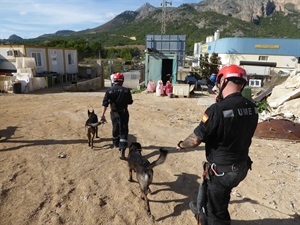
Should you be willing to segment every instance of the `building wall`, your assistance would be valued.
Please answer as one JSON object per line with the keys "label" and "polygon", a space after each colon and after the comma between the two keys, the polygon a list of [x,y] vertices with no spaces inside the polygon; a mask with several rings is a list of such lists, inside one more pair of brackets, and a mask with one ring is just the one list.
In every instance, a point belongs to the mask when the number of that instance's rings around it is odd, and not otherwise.
{"label": "building wall", "polygon": [[170,74],[172,78],[172,83],[176,83],[177,79],[178,62],[176,54],[157,54],[159,53],[150,54],[146,53],[145,58],[145,83],[147,84],[149,80],[156,82],[160,80],[163,80],[163,76],[167,74],[162,74],[163,66],[166,66],[162,64],[164,64],[164,60],[172,60],[172,74]]}
{"label": "building wall", "polygon": [[97,67],[87,66],[78,66],[78,76],[79,78],[90,79],[98,77],[98,71]]}
{"label": "building wall", "polygon": [[[31,57],[35,58],[36,63],[36,67],[35,69],[36,73],[55,72],[61,74],[78,74],[78,57],[76,49],[63,49],[42,47],[38,47],[19,45],[0,45],[0,70],[5,71],[9,71],[16,72],[18,67],[16,58],[21,57]],[[12,53],[14,54],[8,54],[8,52]]]}
{"label": "building wall", "polygon": [[162,53],[167,54],[172,54],[176,53],[177,55],[178,66],[183,66],[184,62],[186,46],[186,35],[146,35],[146,49],[154,49]]}
{"label": "building wall", "polygon": [[[274,62],[277,64],[275,69],[273,70],[276,72],[282,69],[285,70],[293,70],[299,66],[297,58],[293,56],[286,56],[268,55],[254,55],[234,54],[218,54],[218,55],[221,59],[221,61],[223,65],[228,64],[240,64],[240,61],[245,61],[266,62]],[[267,56],[267,60],[259,60],[259,56]]]}
{"label": "building wall", "polygon": [[[9,70],[16,71],[16,58],[19,57],[23,57],[25,54],[24,46],[20,45],[19,46],[13,45],[0,45],[0,69],[3,70]],[[9,52],[13,52],[13,54],[11,56]]]}
{"label": "building wall", "polygon": [[64,50],[65,68],[65,73],[70,74],[77,74],[78,72],[78,65],[77,50],[66,49]]}
{"label": "building wall", "polygon": [[241,38],[233,37],[231,38],[223,38],[213,42],[208,43],[208,47],[207,52],[211,53],[215,52],[225,54],[239,53],[242,54],[255,54],[278,55],[292,55],[300,58],[300,39],[271,38]]}
{"label": "building wall", "polygon": [[38,47],[25,47],[25,51],[26,56],[36,58],[33,56],[36,56],[40,58],[39,62],[36,62],[36,73],[41,73],[50,71],[48,69],[48,63],[47,59],[46,48]]}
{"label": "building wall", "polygon": [[[277,64],[273,71],[277,71],[284,70],[291,71],[300,67],[300,39],[268,38],[225,38],[217,40],[212,42],[206,43],[195,43],[194,48],[194,56],[197,60],[201,54],[208,54],[217,53],[221,59],[223,65],[232,63],[236,64],[240,64],[240,61],[265,62],[272,62]],[[199,66],[199,62],[197,62],[192,64],[195,66]]]}
{"label": "building wall", "polygon": [[64,74],[65,72],[64,63],[60,63],[63,62],[64,62],[64,54],[63,49],[51,48],[50,47],[47,51],[48,56],[48,62],[49,72],[55,72],[60,74]]}

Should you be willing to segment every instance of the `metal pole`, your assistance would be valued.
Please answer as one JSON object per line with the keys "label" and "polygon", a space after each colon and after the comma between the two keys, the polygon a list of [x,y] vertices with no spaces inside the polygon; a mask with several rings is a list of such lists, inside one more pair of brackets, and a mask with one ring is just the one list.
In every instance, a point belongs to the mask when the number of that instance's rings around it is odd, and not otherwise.
{"label": "metal pole", "polygon": [[163,0],[161,4],[162,8],[162,21],[161,34],[165,34],[166,32],[166,27],[167,13],[167,9],[166,9],[168,4],[172,5],[172,2],[169,2],[165,0]]}

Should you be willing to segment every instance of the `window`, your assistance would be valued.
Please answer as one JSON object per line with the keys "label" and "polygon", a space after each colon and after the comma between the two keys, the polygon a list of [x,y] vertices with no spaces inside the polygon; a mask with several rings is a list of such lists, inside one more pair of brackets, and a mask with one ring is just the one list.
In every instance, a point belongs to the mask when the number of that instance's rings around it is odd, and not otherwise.
{"label": "window", "polygon": [[70,53],[68,55],[68,63],[69,65],[73,65],[74,63],[74,55]]}
{"label": "window", "polygon": [[19,55],[18,52],[18,50],[8,50],[7,52],[7,56],[14,56],[15,57]]}
{"label": "window", "polygon": [[34,52],[31,54],[34,59],[35,59],[36,65],[38,67],[42,67],[41,53],[37,52]]}
{"label": "window", "polygon": [[298,64],[300,64],[300,57],[296,58],[298,59]]}
{"label": "window", "polygon": [[14,51],[11,50],[7,51],[7,56],[13,56],[13,52]]}
{"label": "window", "polygon": [[268,56],[259,56],[259,60],[262,61],[267,61],[268,60]]}
{"label": "window", "polygon": [[249,79],[249,87],[261,87],[261,80],[257,79]]}

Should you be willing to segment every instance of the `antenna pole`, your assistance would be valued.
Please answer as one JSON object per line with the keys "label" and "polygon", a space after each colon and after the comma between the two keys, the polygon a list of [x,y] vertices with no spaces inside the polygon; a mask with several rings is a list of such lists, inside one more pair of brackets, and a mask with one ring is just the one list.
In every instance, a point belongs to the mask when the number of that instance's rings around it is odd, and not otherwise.
{"label": "antenna pole", "polygon": [[165,0],[163,0],[161,4],[162,8],[162,22],[161,33],[162,35],[166,33],[166,28],[167,12],[167,7],[168,3],[170,5],[172,5],[172,2],[171,1],[169,2]]}

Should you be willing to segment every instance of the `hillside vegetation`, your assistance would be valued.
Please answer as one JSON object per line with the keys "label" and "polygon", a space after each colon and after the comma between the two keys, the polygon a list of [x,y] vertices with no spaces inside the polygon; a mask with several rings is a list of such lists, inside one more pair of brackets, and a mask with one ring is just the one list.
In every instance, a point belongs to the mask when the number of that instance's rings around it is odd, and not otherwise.
{"label": "hillside vegetation", "polygon": [[[221,32],[220,38],[229,37],[257,37],[280,38],[300,38],[300,14],[296,12],[291,12],[287,15],[281,12],[274,12],[271,16],[260,18],[259,24],[244,21],[229,15],[228,16],[211,11],[199,12],[189,4],[184,4],[174,10],[170,11],[166,29],[166,35],[186,35],[186,50],[188,55],[192,55],[194,42],[205,42],[207,36],[212,36],[217,29]],[[99,57],[99,51],[102,58],[110,57],[105,50],[106,47],[136,45],[145,45],[145,39],[146,35],[156,34],[161,34],[161,10],[157,9],[152,11],[149,15],[137,19],[137,12],[126,11],[107,23],[94,29],[90,29],[78,32],[68,32],[63,34],[47,35],[32,39],[25,39],[1,40],[5,43],[55,47],[65,47],[78,49],[80,58],[87,57]],[[135,37],[135,39],[130,39],[130,37]]]}

